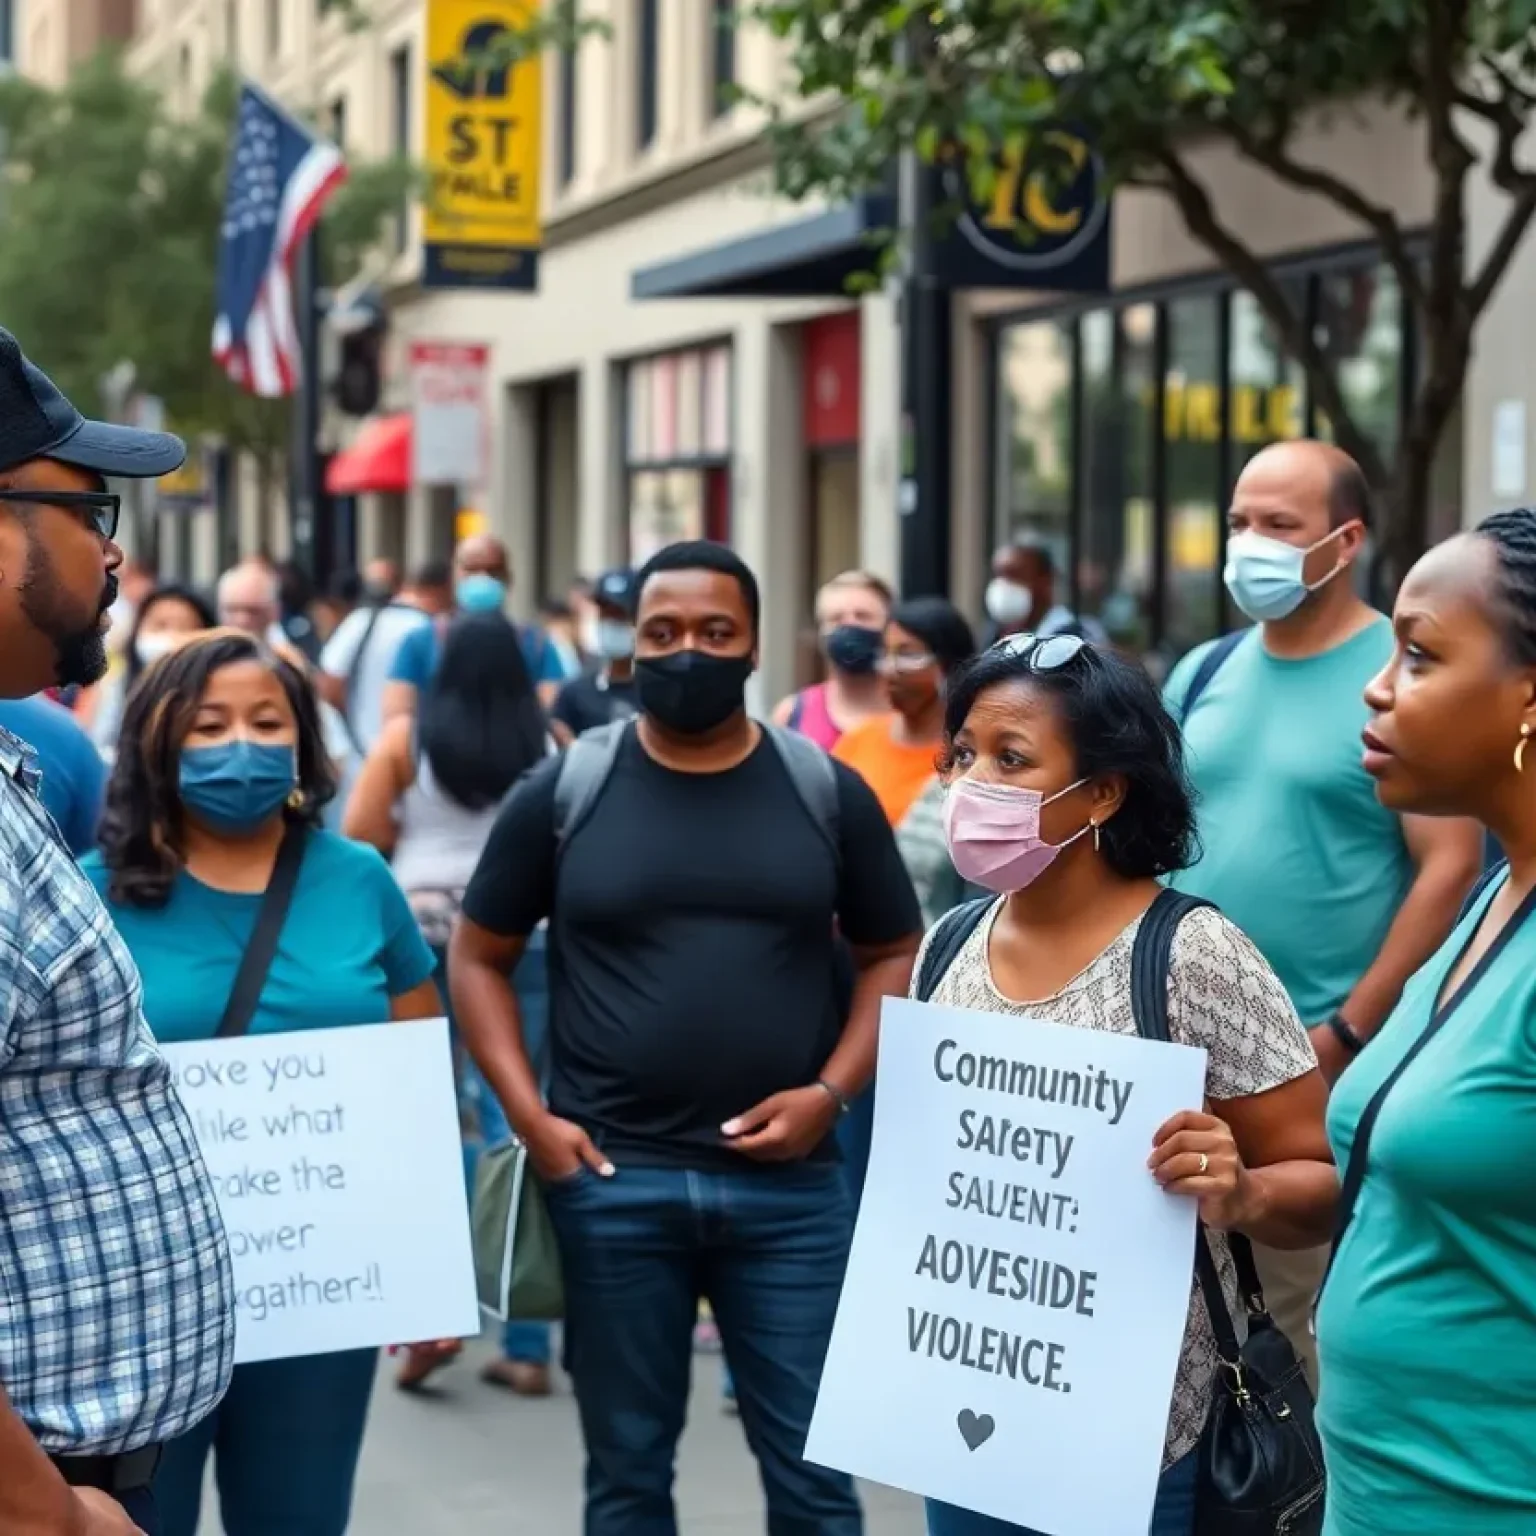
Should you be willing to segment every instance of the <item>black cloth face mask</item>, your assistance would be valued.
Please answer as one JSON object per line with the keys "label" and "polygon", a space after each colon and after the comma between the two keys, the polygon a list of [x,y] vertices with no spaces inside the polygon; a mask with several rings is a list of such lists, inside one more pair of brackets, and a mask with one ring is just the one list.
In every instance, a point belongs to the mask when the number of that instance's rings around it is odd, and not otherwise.
{"label": "black cloth face mask", "polygon": [[754,668],[752,655],[722,656],[694,650],[684,650],[660,657],[638,659],[633,667],[640,709],[664,727],[679,734],[703,734],[719,726],[744,707],[745,686]]}
{"label": "black cloth face mask", "polygon": [[840,671],[854,675],[868,675],[874,671],[884,646],[883,630],[854,625],[838,625],[824,637],[823,648],[829,662]]}

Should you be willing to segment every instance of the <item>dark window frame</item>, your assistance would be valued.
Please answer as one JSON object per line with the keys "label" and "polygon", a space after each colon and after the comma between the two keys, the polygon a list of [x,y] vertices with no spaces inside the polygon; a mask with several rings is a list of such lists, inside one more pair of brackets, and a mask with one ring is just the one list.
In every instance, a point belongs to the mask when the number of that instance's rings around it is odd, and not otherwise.
{"label": "dark window frame", "polygon": [[710,60],[710,91],[708,103],[708,115],[712,122],[728,115],[733,105],[731,94],[737,83],[737,31],[739,19],[739,0],[711,0],[710,13],[712,28]]}
{"label": "dark window frame", "polygon": [[579,50],[575,45],[561,51],[559,84],[557,168],[559,184],[562,188],[570,185],[575,179],[577,162]]}
{"label": "dark window frame", "polygon": [[[998,471],[1003,445],[1002,337],[1015,326],[1056,322],[1065,331],[1073,360],[1069,438],[1072,454],[1069,533],[1072,602],[1078,602],[1078,564],[1084,546],[1086,510],[1080,462],[1082,372],[1080,326],[1084,315],[1107,308],[1115,314],[1117,331],[1123,310],[1142,304],[1155,305],[1153,435],[1150,457],[1153,511],[1153,566],[1149,650],[1160,651],[1166,638],[1168,579],[1168,536],[1166,382],[1169,363],[1168,305],[1178,298],[1211,295],[1217,301],[1220,434],[1213,500],[1221,520],[1218,536],[1225,537],[1225,514],[1235,479],[1231,423],[1231,301],[1243,286],[1229,273],[1208,268],[1110,292],[1000,312],[982,321],[990,365],[987,378],[987,448],[986,557],[988,561],[1004,535],[1001,477]],[[1311,330],[1318,324],[1322,278],[1383,265],[1380,250],[1370,242],[1349,242],[1277,259],[1267,265],[1276,277],[1298,279],[1305,285],[1306,322]],[[1405,425],[1420,364],[1420,349],[1413,319],[1403,314],[1399,371],[1399,431]],[[1230,628],[1236,619],[1217,566],[1213,571],[1223,628]],[[1318,415],[1309,382],[1303,399],[1303,431],[1314,433]],[[1111,362],[1114,388],[1123,384],[1123,353],[1117,345]],[[1418,229],[1408,236],[1411,251],[1427,247],[1427,233]]]}
{"label": "dark window frame", "polygon": [[[412,159],[412,84],[413,50],[411,42],[406,40],[391,50],[388,56],[391,124],[390,130],[392,152],[398,159],[407,160]],[[408,193],[395,216],[394,247],[396,255],[404,253],[408,246],[410,226],[410,199]]]}
{"label": "dark window frame", "polygon": [[635,118],[636,148],[641,154],[653,145],[657,137],[659,112],[660,32],[660,0],[635,0],[635,79],[636,87]]}
{"label": "dark window frame", "polygon": [[11,63],[15,57],[15,45],[16,7],[15,0],[0,0],[0,63]]}

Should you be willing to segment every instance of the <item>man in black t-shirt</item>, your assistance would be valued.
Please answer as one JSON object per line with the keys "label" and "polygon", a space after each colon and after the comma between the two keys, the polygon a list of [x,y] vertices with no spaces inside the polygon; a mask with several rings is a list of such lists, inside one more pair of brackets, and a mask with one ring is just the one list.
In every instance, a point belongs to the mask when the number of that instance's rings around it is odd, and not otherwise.
{"label": "man in black t-shirt", "polygon": [[583,651],[596,659],[595,668],[563,685],[550,714],[555,733],[564,746],[585,732],[634,715],[637,709],[633,667],[635,640],[634,609],[634,573],[626,568],[606,572],[592,588],[593,622],[581,635]]}
{"label": "man in black t-shirt", "polygon": [[[770,1531],[859,1536],[862,1518],[850,1478],[802,1459],[854,1222],[851,1197],[836,1161],[833,1126],[873,1073],[880,999],[905,993],[921,933],[917,901],[878,801],[860,778],[798,738],[781,739],[746,716],[743,691],[756,662],[759,594],[751,571],[725,547],[696,542],[663,549],[636,578],[638,723],[622,726],[601,791],[573,811],[558,759],[534,769],[505,803],[466,896],[449,963],[455,1009],[469,1047],[542,1175],[563,1261],[571,1370],[588,1453],[586,1536],[660,1536],[677,1531],[671,1495],[676,1443],[686,1416],[692,1332],[700,1297],[709,1299],[733,1372],[741,1414],[762,1470]],[[525,1052],[510,976],[528,936],[544,917],[550,920],[551,1076],[547,1109]],[[845,1026],[834,973],[834,928],[852,945],[858,980]],[[590,756],[596,736],[571,749]]]}

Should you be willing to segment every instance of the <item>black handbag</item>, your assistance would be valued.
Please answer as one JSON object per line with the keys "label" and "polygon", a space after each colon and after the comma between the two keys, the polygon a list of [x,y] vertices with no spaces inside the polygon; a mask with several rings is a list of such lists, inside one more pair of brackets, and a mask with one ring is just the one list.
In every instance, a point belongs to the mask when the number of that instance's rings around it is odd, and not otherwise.
{"label": "black handbag", "polygon": [[[1198,1475],[1194,1536],[1321,1536],[1327,1483],[1313,1397],[1300,1359],[1267,1312],[1251,1245],[1240,1233],[1226,1234],[1246,1312],[1246,1338],[1240,1344],[1204,1226],[1197,1233],[1195,1270],[1220,1354],[1217,1389],[1198,1450]],[[1145,1038],[1168,1042],[1167,989],[1173,940],[1180,920],[1195,908],[1210,904],[1167,890],[1149,908],[1138,931],[1132,961],[1133,1006],[1138,1032]]]}

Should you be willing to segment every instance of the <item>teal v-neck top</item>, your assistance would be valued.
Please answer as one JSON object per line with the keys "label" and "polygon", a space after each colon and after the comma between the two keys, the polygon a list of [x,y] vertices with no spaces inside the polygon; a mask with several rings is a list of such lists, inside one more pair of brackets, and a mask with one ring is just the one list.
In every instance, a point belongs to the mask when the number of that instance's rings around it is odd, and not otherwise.
{"label": "teal v-neck top", "polygon": [[[1387,1096],[1372,1135],[1366,1177],[1317,1315],[1322,1387],[1319,1415],[1328,1461],[1328,1536],[1529,1536],[1536,1531],[1536,914],[1533,894],[1451,1001],[1447,1019]],[[1385,1028],[1334,1088],[1328,1130],[1342,1171],[1366,1103],[1429,1025],[1446,982],[1496,894],[1490,889],[1409,985]]]}
{"label": "teal v-neck top", "polygon": [[[374,849],[316,828],[309,835],[292,902],[249,1033],[256,1034],[389,1022],[391,1000],[414,989],[434,973],[435,961],[387,864]],[[181,871],[164,908],[144,909],[111,902],[108,892],[110,876],[99,854],[91,854],[80,866],[99,890],[143,977],[145,1018],[158,1041],[172,1043],[212,1038],[220,1021],[262,901],[261,895],[219,891]]]}

